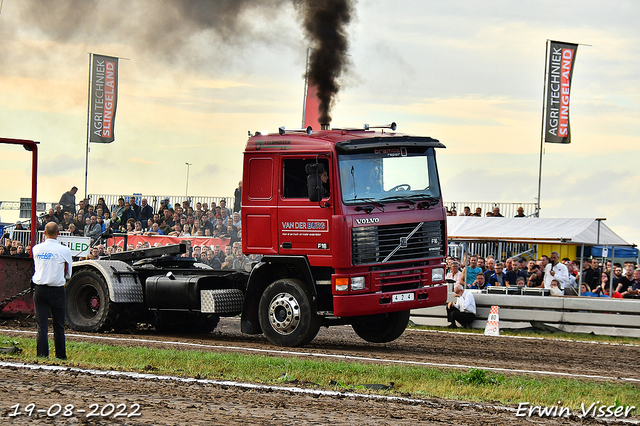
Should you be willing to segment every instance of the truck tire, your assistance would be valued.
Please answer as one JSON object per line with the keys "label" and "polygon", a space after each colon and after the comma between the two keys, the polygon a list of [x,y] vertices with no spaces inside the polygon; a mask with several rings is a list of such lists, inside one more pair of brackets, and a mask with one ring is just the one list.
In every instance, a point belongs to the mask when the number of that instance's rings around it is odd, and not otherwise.
{"label": "truck tire", "polygon": [[302,346],[312,341],[319,331],[321,320],[315,311],[301,281],[293,279],[281,279],[270,284],[263,293],[259,302],[258,312],[260,325],[265,336],[275,345],[290,347]]}
{"label": "truck tire", "polygon": [[366,341],[373,343],[385,343],[393,341],[402,335],[408,324],[410,315],[410,311],[395,312],[358,317],[351,325],[356,334]]}
{"label": "truck tire", "polygon": [[108,288],[106,283],[102,276],[98,273],[90,270],[85,270],[73,275],[66,287],[66,312],[67,322],[70,328],[77,331],[95,332],[100,331],[110,330],[115,323],[117,316],[116,307],[114,303],[110,301]]}

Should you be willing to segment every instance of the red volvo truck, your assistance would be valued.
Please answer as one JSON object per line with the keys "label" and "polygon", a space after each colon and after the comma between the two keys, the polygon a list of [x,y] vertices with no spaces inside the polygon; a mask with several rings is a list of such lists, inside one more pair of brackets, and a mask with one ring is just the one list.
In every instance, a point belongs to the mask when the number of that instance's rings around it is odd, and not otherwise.
{"label": "red volvo truck", "polygon": [[442,202],[435,150],[445,146],[434,138],[398,134],[394,123],[377,131],[365,125],[362,129],[349,129],[286,131],[282,127],[278,134],[256,135],[249,139],[244,154],[242,207],[243,253],[263,255],[261,262],[252,270],[247,289],[242,319],[242,331],[246,333],[264,333],[268,339],[279,345],[294,346],[305,344],[314,338],[321,325],[350,324],[359,336],[370,342],[389,342],[400,336],[407,326],[411,309],[445,304],[447,295],[443,262],[446,251],[446,213]]}
{"label": "red volvo truck", "polygon": [[371,128],[291,131],[249,137],[244,154],[242,204],[242,249],[245,254],[261,254],[261,260],[248,271],[214,270],[192,258],[179,256],[187,250],[185,244],[115,253],[108,257],[74,263],[72,277],[67,286],[67,319],[72,330],[97,331],[128,327],[137,322],[152,322],[157,329],[208,332],[215,328],[221,316],[241,315],[241,328],[244,333],[265,335],[274,344],[282,346],[300,346],[310,342],[322,326],[350,324],[359,336],[370,342],[389,342],[399,337],[407,326],[411,309],[445,304],[447,295],[443,260],[446,248],[446,215],[441,198],[435,150],[444,146],[433,138],[397,134],[393,124],[375,131]]}

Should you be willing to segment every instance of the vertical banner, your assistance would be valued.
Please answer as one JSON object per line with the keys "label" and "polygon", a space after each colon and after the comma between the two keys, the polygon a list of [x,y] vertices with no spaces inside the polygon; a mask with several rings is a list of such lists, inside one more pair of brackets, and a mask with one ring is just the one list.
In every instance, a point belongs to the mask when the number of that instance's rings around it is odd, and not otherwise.
{"label": "vertical banner", "polygon": [[548,53],[547,74],[546,101],[545,126],[544,141],[548,143],[571,143],[569,117],[569,107],[571,83],[576,54],[578,45],[574,44],[554,41],[550,41],[550,49]]}
{"label": "vertical banner", "polygon": [[90,142],[103,143],[111,143],[115,140],[114,132],[118,87],[118,58],[92,54],[90,80],[90,113],[89,126]]}

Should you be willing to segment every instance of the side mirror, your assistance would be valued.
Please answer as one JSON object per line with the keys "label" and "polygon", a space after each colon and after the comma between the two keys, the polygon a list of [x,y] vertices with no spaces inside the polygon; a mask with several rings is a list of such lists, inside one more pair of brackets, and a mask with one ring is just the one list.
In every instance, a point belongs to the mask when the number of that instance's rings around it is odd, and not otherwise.
{"label": "side mirror", "polygon": [[307,184],[309,200],[313,202],[319,202],[322,198],[322,188],[320,176],[324,171],[324,167],[323,164],[317,163],[310,163],[305,166],[305,170],[307,174]]}

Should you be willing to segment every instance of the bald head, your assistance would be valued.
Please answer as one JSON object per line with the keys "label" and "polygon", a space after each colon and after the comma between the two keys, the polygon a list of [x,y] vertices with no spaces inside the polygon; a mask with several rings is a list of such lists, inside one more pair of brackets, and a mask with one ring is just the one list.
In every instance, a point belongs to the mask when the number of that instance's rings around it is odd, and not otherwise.
{"label": "bald head", "polygon": [[55,238],[57,237],[59,232],[59,228],[57,224],[55,222],[51,221],[45,225],[45,234],[47,238]]}

